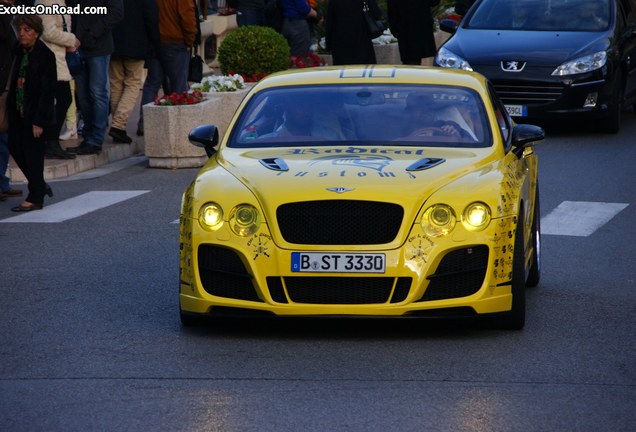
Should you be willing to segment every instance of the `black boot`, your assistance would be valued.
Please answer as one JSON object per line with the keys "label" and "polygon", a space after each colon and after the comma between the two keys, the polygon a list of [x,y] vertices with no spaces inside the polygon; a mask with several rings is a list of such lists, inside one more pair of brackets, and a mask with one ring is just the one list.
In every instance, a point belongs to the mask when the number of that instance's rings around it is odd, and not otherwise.
{"label": "black boot", "polygon": [[58,140],[51,140],[46,142],[45,158],[52,159],[73,159],[77,156],[64,150],[60,145]]}

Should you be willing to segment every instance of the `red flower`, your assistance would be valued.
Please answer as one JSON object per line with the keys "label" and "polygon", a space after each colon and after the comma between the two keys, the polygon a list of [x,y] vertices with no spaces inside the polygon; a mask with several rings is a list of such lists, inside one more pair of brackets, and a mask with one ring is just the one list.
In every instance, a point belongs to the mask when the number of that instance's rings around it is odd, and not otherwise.
{"label": "red flower", "polygon": [[167,106],[182,105],[191,105],[199,103],[205,99],[203,94],[199,91],[194,90],[190,90],[180,94],[174,93],[160,97],[156,98],[154,102],[156,106],[157,105]]}

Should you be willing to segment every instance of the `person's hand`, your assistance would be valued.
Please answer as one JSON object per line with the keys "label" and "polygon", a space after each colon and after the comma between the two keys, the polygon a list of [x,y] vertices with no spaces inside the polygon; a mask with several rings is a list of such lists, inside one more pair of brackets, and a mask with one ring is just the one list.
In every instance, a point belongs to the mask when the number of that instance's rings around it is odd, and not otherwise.
{"label": "person's hand", "polygon": [[34,138],[39,138],[42,136],[43,132],[43,128],[39,126],[35,125],[32,126],[33,134]]}
{"label": "person's hand", "polygon": [[452,125],[448,124],[440,127],[440,128],[447,136],[460,137],[461,133]]}

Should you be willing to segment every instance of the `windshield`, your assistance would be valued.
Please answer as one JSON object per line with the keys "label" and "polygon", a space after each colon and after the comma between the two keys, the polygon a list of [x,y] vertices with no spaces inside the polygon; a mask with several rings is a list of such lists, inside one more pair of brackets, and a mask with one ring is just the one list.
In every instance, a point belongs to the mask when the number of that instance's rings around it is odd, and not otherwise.
{"label": "windshield", "polygon": [[426,85],[358,85],[348,84],[284,87],[265,90],[253,96],[244,108],[228,142],[228,147],[262,147],[316,145],[356,145],[404,145],[458,147],[489,147],[492,141],[486,113],[482,100],[475,91],[462,87]]}
{"label": "windshield", "polygon": [[550,31],[603,31],[608,29],[610,13],[609,0],[484,0],[479,6],[466,25],[467,28],[478,29],[523,30]]}

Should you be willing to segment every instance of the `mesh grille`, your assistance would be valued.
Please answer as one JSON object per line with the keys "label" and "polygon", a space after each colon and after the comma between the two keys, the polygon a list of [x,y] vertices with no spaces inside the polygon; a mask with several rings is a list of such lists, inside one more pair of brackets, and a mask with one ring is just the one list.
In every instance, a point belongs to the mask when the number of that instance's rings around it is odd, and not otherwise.
{"label": "mesh grille", "polygon": [[419,301],[428,301],[464,297],[476,293],[482,286],[485,276],[487,268],[489,251],[487,246],[478,246],[474,247],[461,249],[450,252],[443,258],[434,274],[428,277],[430,281],[428,286],[423,296]]}
{"label": "mesh grille", "polygon": [[318,304],[371,304],[386,303],[389,298],[395,279],[390,277],[286,277],[285,282],[290,299],[295,303]]}
{"label": "mesh grille", "polygon": [[493,84],[497,94],[504,104],[542,104],[555,102],[562,96],[563,90],[563,85],[559,83],[548,83],[542,82],[538,83],[514,81],[509,82],[503,81],[494,81]]}
{"label": "mesh grille", "polygon": [[297,244],[328,245],[358,245],[381,244],[389,243],[395,239],[401,225],[404,213],[403,208],[397,204],[367,201],[335,200],[312,201],[284,204],[277,209],[277,220],[283,237],[287,242]]}
{"label": "mesh grille", "polygon": [[248,273],[239,256],[233,250],[207,245],[200,245],[198,252],[198,263],[200,276],[202,285],[206,292],[212,295],[229,298],[253,301],[262,301],[258,296],[254,287],[251,276]]}

